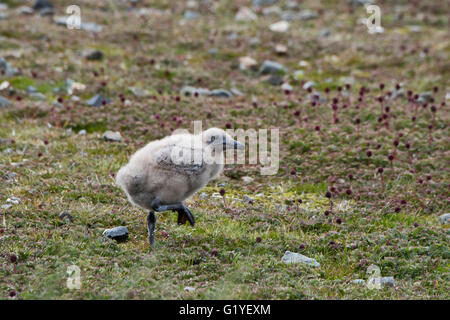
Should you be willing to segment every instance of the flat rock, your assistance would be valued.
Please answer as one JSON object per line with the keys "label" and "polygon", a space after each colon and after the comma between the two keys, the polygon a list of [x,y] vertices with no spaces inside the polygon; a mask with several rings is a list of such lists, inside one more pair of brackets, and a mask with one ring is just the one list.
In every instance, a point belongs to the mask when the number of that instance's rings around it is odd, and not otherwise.
{"label": "flat rock", "polygon": [[19,70],[18,69],[14,67],[3,58],[0,58],[0,71],[4,73],[4,75],[9,76],[14,76],[19,75],[21,74]]}
{"label": "flat rock", "polygon": [[442,224],[446,224],[450,222],[450,213],[448,213],[441,215],[439,218],[439,222]]}
{"label": "flat rock", "polygon": [[[103,26],[97,24],[92,22],[82,22],[79,29],[90,32],[95,32],[97,33],[102,31],[103,30]],[[58,25],[62,26],[67,27],[68,16],[56,16],[53,18],[53,22]]]}
{"label": "flat rock", "polygon": [[287,54],[287,50],[288,52],[287,46],[286,46],[282,44],[277,44],[275,47],[275,52],[280,55],[284,55]]}
{"label": "flat rock", "polygon": [[308,81],[303,85],[303,89],[307,90],[308,89],[313,87],[317,84],[313,81]]}
{"label": "flat rock", "polygon": [[297,13],[296,12],[288,11],[284,12],[281,16],[281,19],[289,21],[297,20],[301,20],[305,21],[306,20],[310,20],[318,18],[318,14],[315,12],[307,9],[301,11]]}
{"label": "flat rock", "polygon": [[233,88],[230,89],[230,92],[235,96],[244,96],[244,93],[242,92],[238,89],[233,87]]}
{"label": "flat rock", "polygon": [[386,277],[372,278],[368,281],[370,284],[375,285],[378,283],[383,287],[394,287],[395,285],[395,281],[393,277],[391,275],[390,277]]}
{"label": "flat rock", "polygon": [[111,101],[107,98],[99,94],[97,94],[86,101],[87,105],[92,106],[99,107],[103,105],[103,104],[107,104]]}
{"label": "flat rock", "polygon": [[246,7],[241,7],[237,13],[236,12],[235,19],[237,21],[245,22],[256,21],[258,18],[258,16],[250,9]]}
{"label": "flat rock", "polygon": [[253,0],[252,2],[253,6],[258,7],[269,5],[272,5],[278,2],[280,0]]}
{"label": "flat rock", "polygon": [[264,81],[268,83],[271,85],[275,86],[279,86],[283,84],[284,82],[284,80],[282,76],[278,74],[273,74]]}
{"label": "flat rock", "polygon": [[16,9],[16,11],[17,13],[23,15],[32,15],[34,12],[33,8],[26,6],[21,6]]}
{"label": "flat rock", "polygon": [[103,52],[99,50],[95,49],[88,49],[84,51],[83,50],[82,56],[88,60],[102,60],[104,56]]}
{"label": "flat rock", "polygon": [[257,61],[249,56],[239,57],[239,64],[240,70],[255,69],[256,69],[257,65]]}
{"label": "flat rock", "polygon": [[2,108],[11,106],[11,101],[10,103],[9,99],[5,98],[1,96],[0,97],[0,107]]}
{"label": "flat rock", "polygon": [[432,97],[432,93],[428,91],[427,92],[423,92],[419,94],[418,102],[422,103],[426,103],[430,102],[430,101]]}
{"label": "flat rock", "polygon": [[351,282],[354,284],[361,285],[365,285],[365,283],[366,283],[364,279],[356,279]]}
{"label": "flat rock", "polygon": [[284,83],[281,85],[281,89],[287,91],[292,91],[293,89],[293,87],[288,83]]}
{"label": "flat rock", "polygon": [[107,229],[103,232],[103,236],[117,241],[118,242],[122,242],[127,240],[129,236],[128,230],[127,227],[123,226],[118,226],[120,227],[110,228],[112,229]]}
{"label": "flat rock", "polygon": [[253,182],[254,179],[252,177],[246,176],[244,176],[240,179],[244,181],[244,183],[248,184],[252,182]]}
{"label": "flat rock", "polygon": [[200,17],[199,13],[196,12],[191,10],[186,10],[184,13],[184,19],[187,20],[194,20]]}
{"label": "flat rock", "polygon": [[32,92],[34,93],[30,93],[29,96],[31,99],[39,101],[43,101],[47,100],[46,96],[44,94],[37,92]]}
{"label": "flat rock", "polygon": [[269,29],[274,32],[283,33],[285,32],[289,29],[290,25],[288,21],[283,20],[278,22],[277,22],[270,25],[269,28]]}
{"label": "flat rock", "polygon": [[34,5],[33,8],[34,10],[51,9],[53,8],[53,5],[50,1],[46,0],[36,0]]}
{"label": "flat rock", "polygon": [[66,211],[62,211],[59,215],[59,218],[63,220],[73,221],[73,217],[70,213]]}
{"label": "flat rock", "polygon": [[315,259],[311,258],[308,257],[301,254],[296,253],[288,251],[287,250],[282,258],[282,262],[290,264],[291,263],[300,263],[315,267],[320,267],[320,265]]}
{"label": "flat rock", "polygon": [[286,70],[284,66],[276,62],[268,60],[266,60],[262,65],[259,71],[259,74],[282,74],[286,72]]}
{"label": "flat rock", "polygon": [[202,95],[209,95],[210,91],[208,89],[202,88],[198,88],[190,86],[185,86],[180,90],[180,94],[186,96],[193,96],[197,93],[199,96]]}
{"label": "flat rock", "polygon": [[214,97],[218,97],[229,98],[233,96],[233,95],[230,91],[222,89],[215,89],[211,91],[209,95]]}
{"label": "flat rock", "polygon": [[107,141],[115,141],[120,142],[122,139],[120,132],[117,131],[115,132],[108,130],[103,133],[102,138],[106,140]]}

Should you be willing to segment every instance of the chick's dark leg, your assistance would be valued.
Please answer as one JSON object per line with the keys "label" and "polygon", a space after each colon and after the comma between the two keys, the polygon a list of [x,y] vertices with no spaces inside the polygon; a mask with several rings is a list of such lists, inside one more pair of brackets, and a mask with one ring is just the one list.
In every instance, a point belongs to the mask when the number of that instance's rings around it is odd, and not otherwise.
{"label": "chick's dark leg", "polygon": [[149,241],[151,246],[154,246],[155,242],[154,231],[155,230],[156,218],[154,212],[150,210],[147,217],[148,232],[149,236]]}
{"label": "chick's dark leg", "polygon": [[184,213],[186,218],[188,219],[192,227],[193,226],[195,225],[195,219],[192,213],[187,207],[182,204]]}
{"label": "chick's dark leg", "polygon": [[186,215],[183,210],[177,210],[178,214],[178,221],[177,219],[178,225],[182,225],[186,223],[187,219]]}
{"label": "chick's dark leg", "polygon": [[[193,227],[195,223],[195,221],[194,216],[190,210],[184,206],[181,202],[176,204],[166,205],[161,205],[157,199],[155,199],[152,203],[152,207],[155,211],[159,212],[166,211],[174,211],[178,212],[178,223],[184,224],[186,220],[185,221],[186,217],[187,219]],[[185,218],[182,218],[181,215],[185,215]]]}

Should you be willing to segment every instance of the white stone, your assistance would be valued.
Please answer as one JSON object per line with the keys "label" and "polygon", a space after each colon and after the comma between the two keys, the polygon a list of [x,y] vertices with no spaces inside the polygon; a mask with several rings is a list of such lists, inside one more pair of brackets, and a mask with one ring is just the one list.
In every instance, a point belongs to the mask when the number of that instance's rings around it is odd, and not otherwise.
{"label": "white stone", "polygon": [[243,176],[241,179],[247,184],[251,183],[251,181],[252,183],[254,179],[248,176]]}
{"label": "white stone", "polygon": [[110,131],[109,130],[105,132],[104,132],[102,136],[106,141],[116,141],[120,142],[121,140],[121,136],[120,132],[115,131],[117,132]]}
{"label": "white stone", "polygon": [[239,57],[239,65],[241,70],[245,70],[249,69],[254,68],[257,66],[257,61],[249,56]]}
{"label": "white stone", "polygon": [[288,30],[290,26],[289,22],[285,21],[280,21],[270,25],[269,28],[271,31],[276,32],[282,33],[287,31]]}
{"label": "white stone", "polygon": [[192,292],[196,290],[195,289],[194,287],[193,287],[188,286],[184,287],[184,290],[188,292]]}
{"label": "white stone", "polygon": [[238,21],[246,22],[255,21],[258,19],[258,16],[250,9],[246,7],[241,7],[235,16],[235,20]]}
{"label": "white stone", "polygon": [[296,253],[288,251],[287,250],[282,258],[282,262],[289,264],[292,263],[300,263],[315,267],[320,267],[320,265],[315,259],[311,258],[308,257],[301,254]]}

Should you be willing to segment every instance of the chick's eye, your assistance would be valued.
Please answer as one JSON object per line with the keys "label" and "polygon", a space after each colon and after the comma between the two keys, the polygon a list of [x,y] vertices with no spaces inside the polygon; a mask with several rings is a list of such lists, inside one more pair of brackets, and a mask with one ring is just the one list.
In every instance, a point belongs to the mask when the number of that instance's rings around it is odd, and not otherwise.
{"label": "chick's eye", "polygon": [[211,138],[211,142],[213,142],[215,140],[215,136],[212,136]]}

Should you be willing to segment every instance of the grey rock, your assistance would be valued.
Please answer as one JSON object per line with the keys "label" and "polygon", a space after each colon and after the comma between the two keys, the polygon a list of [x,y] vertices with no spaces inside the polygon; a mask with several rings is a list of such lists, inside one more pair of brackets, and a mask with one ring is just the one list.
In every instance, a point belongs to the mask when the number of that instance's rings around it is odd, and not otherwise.
{"label": "grey rock", "polygon": [[366,284],[366,281],[363,279],[356,279],[351,282],[354,284],[358,284],[362,286]]}
{"label": "grey rock", "polygon": [[186,10],[184,13],[184,19],[189,20],[194,20],[198,18],[199,18],[200,15],[197,12],[189,10]]}
{"label": "grey rock", "polygon": [[274,74],[272,75],[265,81],[271,85],[275,86],[279,86],[283,84],[284,80],[283,77],[277,74]]}
{"label": "grey rock", "polygon": [[215,89],[211,91],[209,95],[214,97],[218,97],[231,98],[233,96],[231,92],[227,90],[221,89]]}
{"label": "grey rock", "polygon": [[207,89],[203,88],[198,88],[190,86],[185,86],[180,90],[180,94],[184,96],[194,96],[196,92],[199,96],[203,96],[211,94],[209,93],[211,92]]}
{"label": "grey rock", "polygon": [[318,14],[316,12],[309,10],[303,10],[299,12],[298,13],[290,11],[286,11],[281,14],[281,19],[284,20],[288,21],[299,20],[310,20],[318,18]]}
{"label": "grey rock", "polygon": [[212,48],[208,50],[208,53],[211,55],[217,55],[219,53],[219,49],[217,48]]}
{"label": "grey rock", "polygon": [[287,91],[292,91],[293,89],[293,87],[288,83],[284,83],[281,85],[281,89]]}
{"label": "grey rock", "polygon": [[36,93],[37,91],[38,90],[34,87],[30,85],[30,87],[29,85],[26,89],[27,93]]}
{"label": "grey rock", "polygon": [[235,96],[244,96],[245,94],[236,88],[235,89],[234,87],[230,89],[230,92]]}
{"label": "grey rock", "polygon": [[234,40],[238,39],[238,37],[237,33],[230,33],[227,37],[228,40]]}
{"label": "grey rock", "polygon": [[87,22],[85,23],[81,23],[81,26],[80,26],[82,30],[90,32],[95,32],[97,33],[102,31],[103,29],[103,27],[102,26],[92,22]]}
{"label": "grey rock", "polygon": [[3,58],[0,58],[0,72],[2,72],[7,76],[14,76],[19,75],[21,74],[19,70],[18,69],[14,67]]}
{"label": "grey rock", "polygon": [[23,15],[32,15],[34,12],[33,8],[26,6],[21,6],[16,9],[16,11],[17,13]]}
{"label": "grey rock", "polygon": [[53,8],[53,4],[50,1],[46,0],[37,0],[34,5],[33,8],[34,10],[51,9]]}
{"label": "grey rock", "polygon": [[441,215],[439,218],[439,222],[442,224],[446,224],[450,222],[450,213],[448,213]]}
{"label": "grey rock", "polygon": [[249,41],[249,45],[253,47],[255,47],[259,45],[260,45],[261,42],[259,38],[255,37],[251,38]]}
{"label": "grey rock", "polygon": [[40,16],[53,16],[54,14],[54,10],[51,8],[45,8],[39,11]]}
{"label": "grey rock", "polygon": [[5,13],[0,13],[0,20],[5,20],[9,18],[9,15]]}
{"label": "grey rock", "polygon": [[282,10],[277,6],[271,6],[263,9],[262,12],[264,16],[271,16],[271,15],[280,17],[282,13]]}
{"label": "grey rock", "polygon": [[280,0],[253,0],[252,2],[253,6],[258,7],[269,5],[272,5],[278,2]]}
{"label": "grey rock", "polygon": [[313,101],[322,103],[327,101],[320,92],[316,91],[313,91],[310,95],[310,100]]}
{"label": "grey rock", "polygon": [[32,100],[45,101],[47,99],[45,95],[41,93],[37,92],[34,92],[29,94],[30,98],[34,99]]}
{"label": "grey rock", "polygon": [[101,96],[103,95],[97,94],[86,101],[87,105],[92,106],[99,107],[103,105],[103,103],[107,104],[111,102],[110,101],[108,98]]}
{"label": "grey rock", "polygon": [[120,132],[117,131],[115,132],[108,130],[103,133],[102,138],[106,140],[107,141],[113,141],[120,142],[122,139]]}
{"label": "grey rock", "polygon": [[103,52],[99,50],[95,49],[88,49],[84,51],[83,50],[82,56],[88,60],[102,60],[104,56]]}
{"label": "grey rock", "polygon": [[0,11],[4,11],[8,10],[9,6],[5,3],[0,3]]}
{"label": "grey rock", "polygon": [[195,289],[194,287],[186,286],[188,287],[184,287],[184,290],[188,292],[192,292],[196,290]]}
{"label": "grey rock", "polygon": [[296,1],[294,1],[290,0],[292,1],[287,1],[285,5],[286,9],[293,10],[298,10],[300,7],[298,2]]}
{"label": "grey rock", "polygon": [[313,81],[308,81],[303,85],[303,89],[307,90],[308,89],[313,87],[317,84]]}
{"label": "grey rock", "polygon": [[395,286],[395,281],[393,277],[383,277],[379,278],[381,285],[387,287],[391,287]]}
{"label": "grey rock", "polygon": [[288,251],[287,250],[282,258],[282,262],[290,264],[291,263],[300,263],[315,267],[320,267],[320,265],[315,259],[311,258],[308,257],[301,254],[296,253]]}
{"label": "grey rock", "polygon": [[268,60],[266,60],[262,65],[259,71],[259,74],[284,74],[286,71],[285,67],[282,65],[276,62]]}
{"label": "grey rock", "polygon": [[327,37],[331,35],[331,33],[328,29],[324,28],[326,29],[322,29],[319,34],[320,37]]}
{"label": "grey rock", "polygon": [[365,285],[365,280],[361,279],[356,279],[351,282],[354,284],[361,285]]}
{"label": "grey rock", "polygon": [[[102,26],[92,22],[82,22],[80,28],[82,30],[90,32],[95,32],[97,33],[102,31],[103,30]],[[62,26],[67,27],[68,16],[58,16],[53,18],[53,22],[58,25]]]}
{"label": "grey rock", "polygon": [[367,5],[372,4],[376,1],[372,0],[348,0],[349,3],[353,6],[363,6]]}
{"label": "grey rock", "polygon": [[314,11],[306,9],[299,12],[298,15],[299,20],[310,20],[318,18],[318,13]]}
{"label": "grey rock", "polygon": [[130,87],[129,90],[137,97],[145,97],[149,95],[149,93],[148,91],[143,89],[139,87]]}
{"label": "grey rock", "polygon": [[120,227],[110,228],[112,229],[107,229],[103,232],[103,236],[117,241],[118,242],[122,242],[127,240],[129,236],[128,230],[127,227],[123,226],[118,226]]}
{"label": "grey rock", "polygon": [[59,215],[59,218],[63,220],[67,220],[71,222],[73,221],[73,217],[70,213],[66,211],[62,211]]}
{"label": "grey rock", "polygon": [[8,99],[1,96],[0,97],[0,108],[8,107],[11,106],[11,102]]}
{"label": "grey rock", "polygon": [[426,103],[430,102],[430,101],[432,97],[432,93],[428,91],[427,92],[423,92],[419,94],[418,102],[422,103]]}

